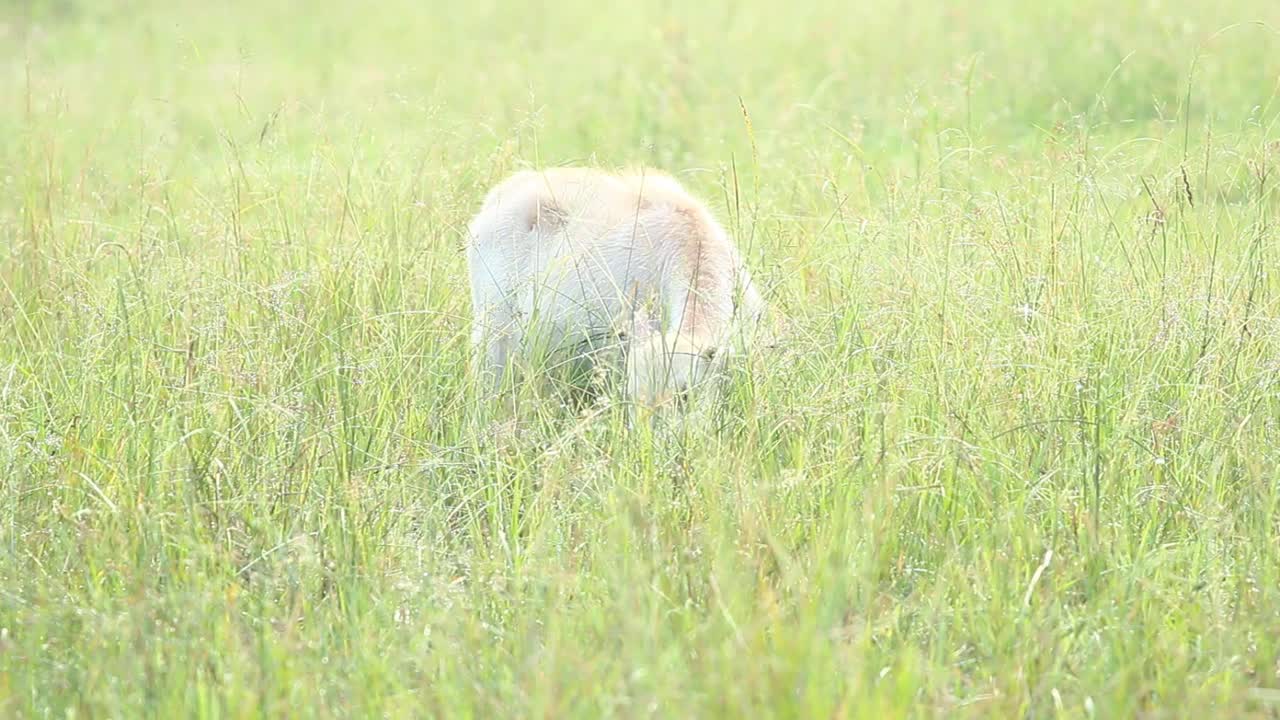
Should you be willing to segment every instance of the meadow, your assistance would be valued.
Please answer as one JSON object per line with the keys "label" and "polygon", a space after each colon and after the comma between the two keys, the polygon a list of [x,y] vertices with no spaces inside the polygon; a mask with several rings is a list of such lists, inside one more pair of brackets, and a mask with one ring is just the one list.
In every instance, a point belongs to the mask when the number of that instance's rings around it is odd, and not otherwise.
{"label": "meadow", "polygon": [[[0,717],[665,717],[1239,717],[1280,718],[1280,6],[1270,0],[886,2],[382,2],[12,0],[0,4]],[[630,423],[626,404],[608,396],[582,409],[530,394],[513,419],[497,419],[469,377],[465,226],[489,186],[516,169],[565,164],[661,167],[709,202],[749,258],[781,341],[736,363],[725,396],[697,422]]]}

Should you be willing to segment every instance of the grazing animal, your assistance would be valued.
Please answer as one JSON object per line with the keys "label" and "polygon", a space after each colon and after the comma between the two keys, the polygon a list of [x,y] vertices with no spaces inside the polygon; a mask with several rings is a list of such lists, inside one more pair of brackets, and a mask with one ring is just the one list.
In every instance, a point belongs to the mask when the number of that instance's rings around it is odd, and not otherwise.
{"label": "grazing animal", "polygon": [[596,358],[622,355],[627,395],[650,406],[660,404],[716,374],[730,349],[744,345],[762,316],[765,303],[750,278],[737,248],[707,207],[667,174],[647,170],[617,175],[586,167],[517,172],[491,189],[470,225],[468,259],[473,301],[473,344],[480,370],[496,385],[536,348]]}

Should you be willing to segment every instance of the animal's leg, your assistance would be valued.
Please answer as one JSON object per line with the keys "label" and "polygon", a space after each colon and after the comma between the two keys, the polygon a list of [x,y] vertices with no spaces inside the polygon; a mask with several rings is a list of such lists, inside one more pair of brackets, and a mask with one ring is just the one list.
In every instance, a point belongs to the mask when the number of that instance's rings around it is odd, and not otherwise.
{"label": "animal's leg", "polygon": [[499,390],[511,374],[517,340],[516,332],[510,319],[498,317],[499,313],[485,312],[476,317],[472,333],[472,348],[473,366],[480,385],[492,392]]}

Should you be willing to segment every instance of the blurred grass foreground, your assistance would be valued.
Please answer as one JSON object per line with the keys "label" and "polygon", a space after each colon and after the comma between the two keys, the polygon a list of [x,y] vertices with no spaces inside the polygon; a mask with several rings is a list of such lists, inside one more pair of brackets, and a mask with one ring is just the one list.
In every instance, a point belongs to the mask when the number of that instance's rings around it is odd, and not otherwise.
{"label": "blurred grass foreground", "polygon": [[[1280,717],[1280,199],[1280,7],[1273,0],[888,2],[414,3],[9,0],[0,5],[0,717]],[[570,163],[660,166],[706,200],[740,243],[765,290],[784,342],[746,357],[710,422],[628,425],[626,408],[606,401],[580,414],[546,399],[500,425],[479,404],[467,367],[466,223],[488,186],[515,169]]]}

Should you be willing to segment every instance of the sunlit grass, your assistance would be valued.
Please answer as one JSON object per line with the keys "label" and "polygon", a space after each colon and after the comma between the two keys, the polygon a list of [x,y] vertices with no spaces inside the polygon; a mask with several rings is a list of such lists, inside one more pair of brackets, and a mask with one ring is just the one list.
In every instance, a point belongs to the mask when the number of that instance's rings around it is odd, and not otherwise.
{"label": "sunlit grass", "polygon": [[[313,3],[81,3],[46,0],[0,10],[0,716],[27,717],[322,716],[1275,717],[1280,702],[1280,278],[1278,274],[1280,14],[1265,0],[1206,3],[986,2],[972,9],[905,3],[534,4]],[[736,365],[723,401],[691,422],[639,423],[608,397],[582,408],[526,393],[513,421],[482,406],[467,372],[468,302],[462,229],[488,186],[518,167],[565,163],[656,164],[708,200],[750,258],[781,340]]]}

